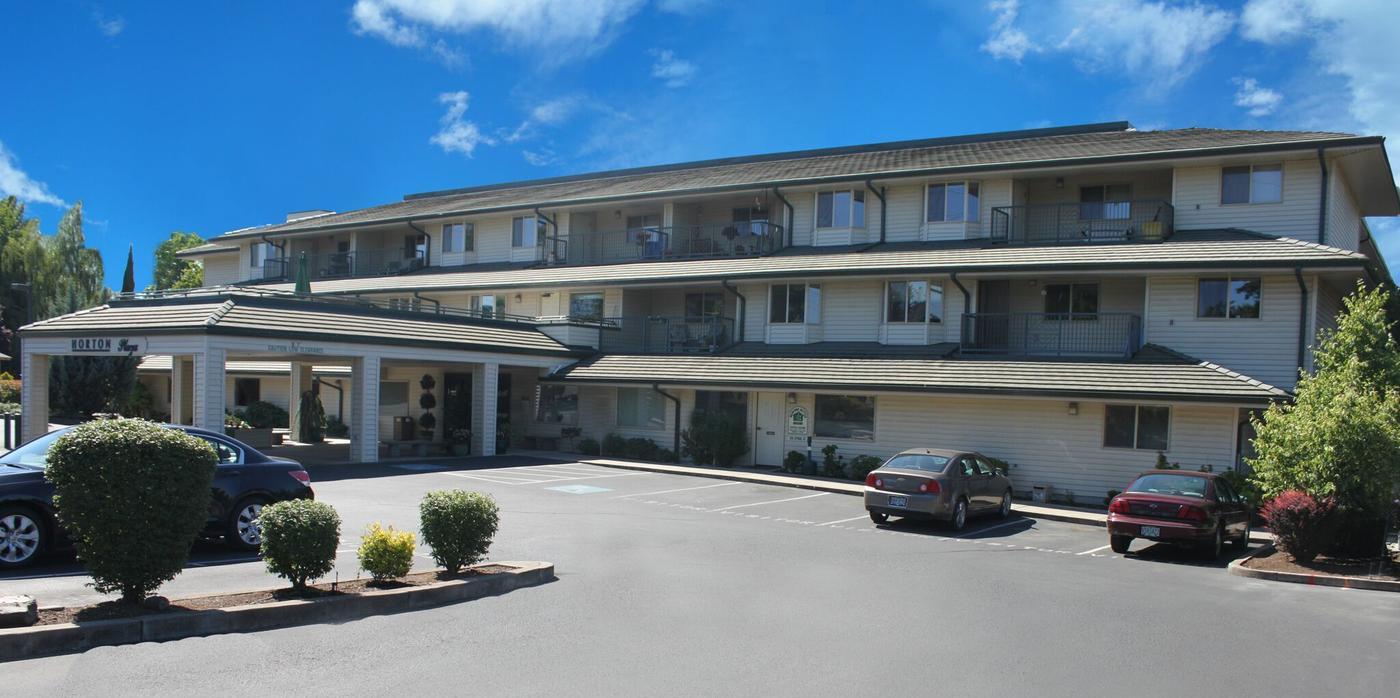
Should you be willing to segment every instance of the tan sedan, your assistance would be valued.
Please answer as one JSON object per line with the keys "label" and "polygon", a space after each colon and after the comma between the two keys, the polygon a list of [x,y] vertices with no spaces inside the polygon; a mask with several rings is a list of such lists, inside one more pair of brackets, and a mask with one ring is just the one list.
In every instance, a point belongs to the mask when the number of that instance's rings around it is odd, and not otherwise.
{"label": "tan sedan", "polygon": [[1010,515],[1012,486],[1008,476],[993,466],[991,460],[976,452],[929,449],[912,449],[898,453],[866,477],[863,503],[876,524],[886,522],[890,516],[930,518],[948,522],[954,530],[962,530],[969,515],[994,512],[1004,518]]}

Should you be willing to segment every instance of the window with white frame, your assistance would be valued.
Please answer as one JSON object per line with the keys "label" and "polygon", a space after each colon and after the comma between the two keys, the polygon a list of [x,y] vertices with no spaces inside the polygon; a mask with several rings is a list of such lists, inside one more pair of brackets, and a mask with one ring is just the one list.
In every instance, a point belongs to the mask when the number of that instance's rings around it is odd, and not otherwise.
{"label": "window with white frame", "polygon": [[1262,164],[1258,165],[1223,167],[1221,173],[1221,204],[1276,203],[1282,201],[1282,182],[1283,172],[1281,164]]}
{"label": "window with white frame", "polygon": [[930,184],[927,188],[926,199],[926,222],[932,223],[951,222],[977,222],[980,216],[980,186],[977,181]]}
{"label": "window with white frame", "polygon": [[850,190],[823,191],[817,193],[816,214],[816,228],[865,228],[865,190]]}
{"label": "window with white frame", "polygon": [[269,242],[255,242],[250,245],[250,267],[255,268],[262,268],[267,260],[274,260],[278,258],[278,248]]}
{"label": "window with white frame", "polygon": [[1044,309],[1047,319],[1057,320],[1070,319],[1095,319],[1099,310],[1099,287],[1097,283],[1055,283],[1044,285]]}
{"label": "window with white frame", "polygon": [[501,316],[505,311],[505,297],[497,295],[471,295],[469,298],[469,306],[473,313],[481,317],[489,318]]}
{"label": "window with white frame", "polygon": [[1165,451],[1169,448],[1170,407],[1157,405],[1111,405],[1105,405],[1104,447]]}
{"label": "window with white frame", "polygon": [[600,292],[588,292],[584,293],[570,293],[569,308],[569,315],[572,319],[588,321],[601,321],[604,316],[604,309],[605,305],[604,294]]}
{"label": "window with white frame", "polygon": [[1131,217],[1131,186],[1127,184],[1108,184],[1100,185],[1080,186],[1079,220],[1125,220]]}
{"label": "window with white frame", "polygon": [[536,217],[529,216],[525,217],[515,217],[512,221],[512,248],[529,248],[544,245],[544,237],[541,230],[540,222]]}
{"label": "window with white frame", "polygon": [[538,423],[568,426],[576,426],[578,422],[578,387],[553,384],[539,384],[535,418]]}
{"label": "window with white frame", "polygon": [[943,289],[941,283],[922,280],[903,280],[886,282],[886,298],[885,319],[886,323],[941,323],[943,314]]}
{"label": "window with white frame", "polygon": [[1256,319],[1260,317],[1261,291],[1261,277],[1218,277],[1198,279],[1198,299],[1197,318]]}
{"label": "window with white frame", "polygon": [[447,253],[470,251],[474,250],[474,226],[470,223],[452,223],[441,225],[442,252]]}
{"label": "window with white frame", "polygon": [[657,430],[664,429],[666,425],[664,398],[656,391],[646,388],[617,388],[617,423],[619,427]]}
{"label": "window with white frame", "polygon": [[821,290],[819,284],[776,284],[770,287],[770,324],[816,324],[820,322],[820,310]]}

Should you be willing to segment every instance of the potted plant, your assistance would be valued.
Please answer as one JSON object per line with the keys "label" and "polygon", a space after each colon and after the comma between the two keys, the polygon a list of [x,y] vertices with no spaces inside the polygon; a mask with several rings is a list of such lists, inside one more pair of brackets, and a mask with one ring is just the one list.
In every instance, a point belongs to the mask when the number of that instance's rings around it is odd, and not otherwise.
{"label": "potted plant", "polygon": [[499,419],[497,424],[496,445],[496,454],[503,454],[507,452],[511,441],[511,425],[509,419]]}
{"label": "potted plant", "polygon": [[427,441],[433,441],[433,434],[436,424],[436,419],[431,410],[436,407],[437,403],[435,396],[432,391],[435,386],[436,382],[432,375],[424,374],[420,380],[420,386],[423,390],[419,399],[419,405],[424,411],[418,420],[418,425],[423,431],[423,438]]}
{"label": "potted plant", "polygon": [[560,450],[568,451],[572,451],[574,447],[574,440],[581,436],[582,432],[581,428],[577,427],[562,427],[560,431],[561,440],[567,442],[567,444],[560,444]]}
{"label": "potted plant", "polygon": [[466,428],[457,428],[452,430],[448,433],[449,443],[449,450],[453,456],[461,457],[469,455],[471,450],[471,442],[472,434],[470,429]]}

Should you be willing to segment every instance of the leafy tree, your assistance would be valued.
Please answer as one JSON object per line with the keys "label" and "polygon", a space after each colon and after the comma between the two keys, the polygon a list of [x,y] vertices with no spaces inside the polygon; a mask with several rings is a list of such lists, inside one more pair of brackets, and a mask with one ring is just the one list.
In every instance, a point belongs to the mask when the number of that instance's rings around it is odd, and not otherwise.
{"label": "leafy tree", "polygon": [[[190,288],[202,285],[202,269],[198,262],[177,257],[176,253],[205,243],[199,235],[189,232],[173,231],[168,238],[157,246],[155,252],[154,287],[158,290],[177,288]],[[193,286],[186,285],[192,278],[192,273],[197,273],[200,283]],[[199,272],[191,272],[196,268]]]}
{"label": "leafy tree", "polygon": [[56,356],[51,359],[49,389],[51,410],[65,416],[85,418],[100,412],[120,412],[126,404],[136,383],[136,369],[139,361],[137,357],[85,356]]}
{"label": "leafy tree", "polygon": [[204,270],[202,264],[195,262],[185,267],[181,275],[170,288],[173,289],[180,289],[199,288],[204,286]]}
{"label": "leafy tree", "polygon": [[36,313],[36,317],[51,317],[77,311],[103,303],[109,294],[104,283],[103,261],[99,252],[86,246],[82,225],[82,202],[77,202],[60,220],[57,232],[50,244],[51,264],[43,271],[54,274],[54,287],[52,294],[36,294],[36,310],[42,310],[42,315]]}

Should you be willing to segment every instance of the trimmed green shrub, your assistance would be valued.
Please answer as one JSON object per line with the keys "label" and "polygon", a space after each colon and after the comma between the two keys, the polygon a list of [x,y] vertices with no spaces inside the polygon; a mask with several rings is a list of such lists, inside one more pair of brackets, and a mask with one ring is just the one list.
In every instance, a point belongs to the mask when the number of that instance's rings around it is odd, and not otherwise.
{"label": "trimmed green shrub", "polygon": [[749,450],[749,437],[743,416],[726,411],[708,410],[697,410],[692,413],[690,428],[682,432],[682,454],[690,458],[697,464],[712,464],[729,468],[741,456]]}
{"label": "trimmed green shrub", "polygon": [[21,381],[17,380],[10,378],[0,378],[0,402],[7,403],[21,403],[21,389],[22,385]]}
{"label": "trimmed green shrub", "polygon": [[18,402],[0,402],[0,414],[21,414],[21,404]]}
{"label": "trimmed green shrub", "polygon": [[627,439],[624,445],[624,453],[627,457],[632,458],[649,461],[654,461],[658,460],[660,450],[656,443],[649,439],[637,437]]}
{"label": "trimmed green shrub", "polygon": [[806,455],[798,451],[794,450],[788,452],[784,458],[783,469],[785,472],[796,473],[800,471],[807,461]]}
{"label": "trimmed green shrub", "polygon": [[661,448],[657,451],[656,460],[666,463],[674,463],[678,461],[677,455],[673,450],[666,448]]}
{"label": "trimmed green shrub", "polygon": [[226,429],[247,429],[252,427],[240,414],[226,413],[224,421]]}
{"label": "trimmed green shrub", "polygon": [[1261,512],[1269,527],[1278,540],[1280,548],[1289,554],[1293,560],[1304,563],[1312,561],[1325,546],[1331,534],[1330,525],[1335,509],[1335,501],[1329,498],[1319,499],[1300,491],[1290,490],[1279,494],[1267,503]]}
{"label": "trimmed green shrub", "polygon": [[623,437],[614,433],[609,433],[604,438],[601,444],[601,449],[602,455],[609,456],[613,456],[624,455],[627,440]]}
{"label": "trimmed green shrub", "polygon": [[852,458],[849,464],[850,475],[851,479],[863,482],[868,474],[882,465],[883,461],[879,457],[868,455],[859,455]]}
{"label": "trimmed green shrub", "polygon": [[59,518],[77,547],[78,555],[94,580],[92,586],[101,593],[120,592],[123,602],[138,602],[183,570],[191,546],[207,520],[217,459],[211,446],[199,438],[143,420],[121,419],[83,423],[53,442],[45,475],[55,488],[54,504]]}
{"label": "trimmed green shrub", "polygon": [[376,521],[367,528],[357,552],[360,568],[370,573],[374,582],[383,582],[407,575],[411,568],[416,544],[414,533],[406,531],[397,531],[391,526],[386,528]]}
{"label": "trimmed green shrub", "polygon": [[420,528],[424,540],[431,549],[434,561],[450,573],[457,573],[463,568],[477,562],[485,556],[498,529],[499,509],[490,495],[462,490],[429,491],[420,502]]}
{"label": "trimmed green shrub", "polygon": [[822,474],[827,477],[840,478],[845,477],[844,459],[837,454],[838,446],[834,444],[829,444],[822,448],[823,462]]}
{"label": "trimmed green shrub", "polygon": [[340,537],[340,517],[330,504],[313,500],[291,500],[264,506],[258,519],[262,535],[261,551],[269,571],[290,581],[294,590],[305,590],[307,582],[323,576],[332,570]]}
{"label": "trimmed green shrub", "polygon": [[590,438],[583,438],[578,445],[578,449],[581,454],[592,456],[600,455],[601,451],[601,445],[596,439]]}
{"label": "trimmed green shrub", "polygon": [[289,413],[284,409],[267,401],[255,401],[247,406],[243,411],[243,418],[254,428],[284,428],[289,426]]}

